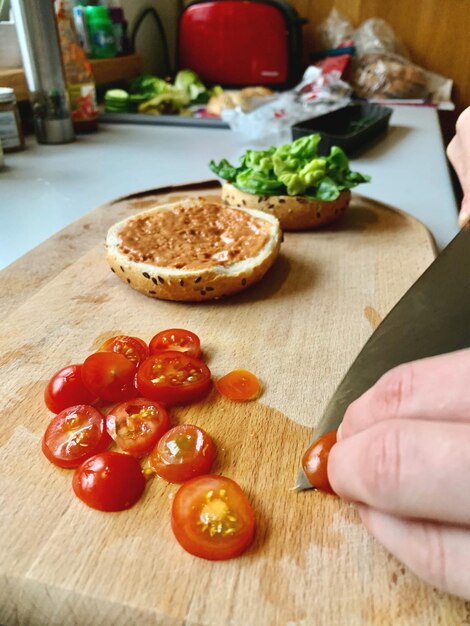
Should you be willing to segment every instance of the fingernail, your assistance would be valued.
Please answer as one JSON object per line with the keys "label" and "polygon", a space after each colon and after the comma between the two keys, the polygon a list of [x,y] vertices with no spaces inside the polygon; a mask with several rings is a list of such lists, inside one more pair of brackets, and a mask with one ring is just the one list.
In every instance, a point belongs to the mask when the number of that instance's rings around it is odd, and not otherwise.
{"label": "fingernail", "polygon": [[342,438],[342,424],[340,424],[337,430],[337,434],[336,437],[337,441],[341,440]]}
{"label": "fingernail", "polygon": [[460,227],[464,227],[469,221],[470,223],[470,213],[466,212],[460,212],[459,217],[459,223]]}

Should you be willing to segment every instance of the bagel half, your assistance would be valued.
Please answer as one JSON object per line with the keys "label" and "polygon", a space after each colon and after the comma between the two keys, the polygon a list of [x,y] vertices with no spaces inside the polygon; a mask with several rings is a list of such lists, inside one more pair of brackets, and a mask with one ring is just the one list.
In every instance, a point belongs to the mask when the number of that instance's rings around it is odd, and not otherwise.
{"label": "bagel half", "polygon": [[241,191],[228,182],[222,185],[222,199],[228,205],[237,207],[258,209],[278,218],[282,229],[287,231],[306,230],[317,228],[335,221],[341,217],[349,205],[352,193],[348,190],[342,191],[337,199],[332,201],[327,201],[310,198],[303,196],[290,196],[286,195],[272,196],[257,195]]}
{"label": "bagel half", "polygon": [[219,298],[240,292],[260,280],[271,266],[278,254],[282,238],[282,232],[277,218],[261,211],[227,206],[221,202],[208,201],[202,198],[193,198],[184,201],[158,206],[144,211],[115,224],[109,229],[106,240],[107,261],[118,277],[131,287],[150,297],[176,301],[204,301]]}

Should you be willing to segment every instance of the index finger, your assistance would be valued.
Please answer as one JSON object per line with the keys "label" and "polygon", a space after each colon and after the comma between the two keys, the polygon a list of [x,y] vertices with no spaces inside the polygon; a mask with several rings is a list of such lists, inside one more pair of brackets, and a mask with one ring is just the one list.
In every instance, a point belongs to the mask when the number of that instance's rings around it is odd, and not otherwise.
{"label": "index finger", "polygon": [[346,411],[338,435],[338,439],[348,437],[368,428],[379,421],[398,418],[437,421],[470,422],[470,348],[401,365],[384,374],[375,385],[350,405]]}

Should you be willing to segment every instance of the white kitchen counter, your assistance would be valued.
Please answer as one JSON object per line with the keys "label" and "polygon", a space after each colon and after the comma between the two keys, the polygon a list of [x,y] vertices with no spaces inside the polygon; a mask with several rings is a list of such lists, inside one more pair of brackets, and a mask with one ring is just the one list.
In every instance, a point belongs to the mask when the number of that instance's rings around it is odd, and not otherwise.
{"label": "white kitchen counter", "polygon": [[[166,185],[215,178],[207,165],[210,159],[226,158],[236,162],[246,147],[259,147],[228,130],[165,126],[102,125],[99,133],[80,137],[75,143],[59,146],[39,146],[31,137],[24,152],[5,155],[6,169],[0,172],[0,270],[55,233],[105,201],[142,190]],[[451,186],[436,110],[428,108],[396,106],[387,136],[359,158],[352,160],[352,168],[372,176],[372,183],[358,186],[359,193],[407,211],[425,223],[435,238],[440,249],[458,232],[457,209]]]}

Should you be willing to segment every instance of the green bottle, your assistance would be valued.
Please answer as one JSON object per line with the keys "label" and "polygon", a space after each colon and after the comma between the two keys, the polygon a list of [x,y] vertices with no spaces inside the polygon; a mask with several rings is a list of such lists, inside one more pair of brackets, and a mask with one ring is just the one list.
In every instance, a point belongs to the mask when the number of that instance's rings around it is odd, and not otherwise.
{"label": "green bottle", "polygon": [[91,58],[108,58],[116,56],[117,52],[114,35],[113,24],[110,17],[108,8],[105,6],[86,6],[86,19],[88,27],[91,44]]}

